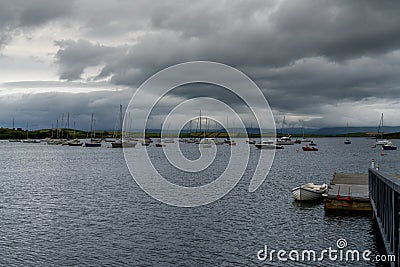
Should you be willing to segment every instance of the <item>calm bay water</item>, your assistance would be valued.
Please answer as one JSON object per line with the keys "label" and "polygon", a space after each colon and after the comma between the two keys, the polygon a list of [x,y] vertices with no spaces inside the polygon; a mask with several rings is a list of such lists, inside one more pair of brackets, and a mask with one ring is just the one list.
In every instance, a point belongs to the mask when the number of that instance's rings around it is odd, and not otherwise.
{"label": "calm bay water", "polygon": [[[276,262],[260,262],[257,258],[257,252],[267,246],[274,250],[309,249],[320,251],[329,247],[335,248],[337,239],[346,238],[349,249],[368,250],[382,254],[371,216],[345,216],[325,214],[323,204],[299,205],[293,201],[290,189],[306,182],[328,183],[334,172],[355,172],[366,173],[372,157],[380,163],[383,171],[391,173],[400,173],[399,151],[387,151],[383,158],[380,150],[370,148],[373,140],[354,138],[352,145],[343,145],[343,139],[325,138],[315,140],[320,150],[316,152],[303,152],[300,145],[286,146],[284,150],[277,151],[273,166],[264,184],[254,193],[247,192],[251,174],[259,152],[255,147],[251,146],[251,160],[245,175],[234,189],[220,200],[208,205],[196,208],[179,208],[166,205],[153,199],[141,190],[131,177],[125,163],[121,149],[50,146],[39,144],[27,144],[0,142],[0,266],[25,266],[29,265],[48,266],[94,265],[137,266],[249,266],[253,265],[318,266],[322,263]],[[229,146],[219,147],[217,162],[202,174],[180,175],[160,156],[161,149],[149,146],[149,152],[158,169],[170,176],[170,180],[177,183],[196,185],[210,182],[215,175],[219,175],[229,156]],[[373,263],[332,262],[325,259],[323,266],[374,266]],[[186,154],[196,153],[195,145],[183,144],[182,148]],[[238,146],[231,148],[238,153],[245,145],[243,140],[238,139]]]}

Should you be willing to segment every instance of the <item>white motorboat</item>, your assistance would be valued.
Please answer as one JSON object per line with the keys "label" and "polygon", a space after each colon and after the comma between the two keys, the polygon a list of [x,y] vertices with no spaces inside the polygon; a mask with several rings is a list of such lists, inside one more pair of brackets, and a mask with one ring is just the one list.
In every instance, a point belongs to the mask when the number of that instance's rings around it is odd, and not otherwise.
{"label": "white motorboat", "polygon": [[292,189],[292,193],[294,197],[297,201],[310,201],[317,200],[323,198],[323,194],[327,192],[328,188],[327,184],[317,185],[313,183],[308,183],[303,185],[302,185]]}
{"label": "white motorboat", "polygon": [[282,137],[278,139],[277,138],[276,145],[293,145],[294,143],[291,139],[291,137],[289,136],[284,136]]}
{"label": "white motorboat", "polygon": [[389,145],[390,141],[386,139],[382,139],[382,140],[375,141],[377,142],[375,144],[379,146]]}

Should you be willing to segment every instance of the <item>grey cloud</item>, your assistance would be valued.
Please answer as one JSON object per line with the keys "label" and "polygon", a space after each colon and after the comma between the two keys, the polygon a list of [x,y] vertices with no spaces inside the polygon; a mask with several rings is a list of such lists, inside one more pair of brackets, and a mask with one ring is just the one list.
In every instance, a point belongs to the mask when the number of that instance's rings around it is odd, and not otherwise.
{"label": "grey cloud", "polygon": [[73,9],[74,1],[63,1],[41,0],[34,1],[24,0],[9,1],[1,0],[0,3],[0,47],[10,41],[17,30],[22,30],[24,31],[39,26],[52,20],[67,16]]}
{"label": "grey cloud", "polygon": [[[97,2],[83,1],[73,6],[56,2],[43,8],[43,16],[40,9],[28,7],[30,2],[20,2],[23,12],[17,5],[0,2],[0,45],[11,38],[11,28],[39,25],[67,14],[74,24],[80,25],[80,40],[58,40],[54,42],[60,48],[55,56],[59,69],[60,79],[69,81],[80,80],[88,67],[102,67],[95,79],[107,79],[113,85],[136,87],[156,72],[174,64],[194,60],[207,60],[225,63],[245,72],[260,86],[272,106],[283,113],[289,112],[307,115],[328,114],[327,108],[349,101],[372,101],[390,99],[399,99],[400,70],[400,18],[398,14],[400,3],[396,1],[337,1],[333,0],[311,1],[288,0],[284,1],[201,1],[188,4],[180,1],[166,1],[155,4],[147,1],[103,1]],[[204,86],[187,91],[175,91],[175,97],[189,98],[204,95],[222,97],[220,93]],[[227,99],[235,105],[241,104],[234,99]],[[41,2],[38,7],[43,6],[46,2]]]}
{"label": "grey cloud", "polygon": [[[131,31],[144,30],[147,34],[138,36],[126,55],[106,65],[101,75],[113,73],[112,82],[133,85],[139,84],[146,77],[167,66],[188,60],[209,60],[222,62],[239,68],[248,67],[282,67],[304,58],[315,57],[324,57],[339,62],[365,55],[378,56],[393,50],[400,48],[400,36],[398,30],[400,19],[393,10],[398,10],[395,3],[391,2],[387,5],[370,1],[352,1],[351,3],[339,1],[284,1],[277,4],[273,2],[251,2],[235,1],[231,3],[220,3],[202,2],[186,5],[173,1],[150,7],[140,2],[139,7],[140,12],[132,6],[133,14],[142,13],[134,21],[143,28],[133,27]],[[126,30],[126,12],[122,12],[122,17],[112,17],[113,24]],[[103,27],[100,23],[85,24],[94,29]],[[110,14],[114,14],[119,8],[111,8]],[[81,68],[77,68],[72,77],[76,77]],[[127,3],[121,7],[128,8]],[[81,59],[76,63],[79,67]],[[88,21],[94,21],[92,16]]]}
{"label": "grey cloud", "polygon": [[[61,41],[56,41],[55,44],[60,47],[56,55],[56,59],[60,66],[60,79],[71,80],[77,80],[81,78],[80,76],[87,67],[94,66],[107,62],[113,59],[114,55],[119,58],[118,54],[118,50],[112,47],[109,47],[98,44],[93,44],[88,41],[84,40],[73,41],[71,40],[65,40]],[[102,73],[101,76],[105,76],[105,73]]]}

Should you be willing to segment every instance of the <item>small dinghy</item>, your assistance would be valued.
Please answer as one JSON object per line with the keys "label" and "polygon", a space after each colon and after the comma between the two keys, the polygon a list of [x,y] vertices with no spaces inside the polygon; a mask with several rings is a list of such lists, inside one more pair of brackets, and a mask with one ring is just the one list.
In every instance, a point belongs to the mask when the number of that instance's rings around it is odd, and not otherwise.
{"label": "small dinghy", "polygon": [[323,194],[327,192],[328,188],[327,184],[317,185],[316,185],[312,183],[308,183],[295,188],[291,190],[294,197],[297,201],[310,201],[317,200],[323,198]]}

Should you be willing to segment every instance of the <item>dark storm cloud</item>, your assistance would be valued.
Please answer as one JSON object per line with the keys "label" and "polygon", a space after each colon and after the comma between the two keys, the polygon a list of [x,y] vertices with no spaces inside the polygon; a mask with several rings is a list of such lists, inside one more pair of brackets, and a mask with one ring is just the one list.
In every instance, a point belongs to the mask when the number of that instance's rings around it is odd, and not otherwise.
{"label": "dark storm cloud", "polygon": [[[346,62],[346,64],[340,64],[328,61],[322,58],[316,58],[304,60],[290,66],[277,69],[269,69],[255,70],[254,73],[260,87],[265,88],[264,92],[273,106],[288,110],[293,109],[299,109],[303,106],[317,103],[320,104],[333,104],[342,101],[355,101],[366,98],[371,98],[375,97],[385,99],[398,98],[400,79],[400,54],[392,54],[387,56],[383,56],[375,59],[371,58],[363,58]],[[290,92],[290,102],[287,97]]]}
{"label": "dark storm cloud", "polygon": [[[185,6],[179,2],[166,3],[142,10],[145,15],[138,16],[143,21],[143,29],[149,33],[139,36],[126,54],[120,53],[118,58],[105,65],[101,75],[112,75],[112,83],[138,86],[145,78],[163,68],[180,62],[192,60],[210,60],[222,62],[243,69],[247,67],[272,68],[288,66],[297,60],[313,57],[322,57],[341,64],[346,60],[367,56],[378,57],[400,47],[400,37],[398,33],[400,18],[397,14],[400,4],[393,1],[380,2],[368,1],[283,1],[278,6],[270,2],[251,2],[235,1],[231,3],[212,3],[207,1]],[[95,45],[83,47],[90,55],[86,57],[80,57],[81,50],[77,49],[75,44],[64,45],[62,51],[76,60],[68,62],[68,57],[62,58],[58,57],[61,67],[61,77],[70,76],[70,70],[75,69],[71,78],[78,77],[85,65],[106,62],[107,54],[91,57],[90,52],[98,49]],[[124,18],[118,19],[113,17],[113,26],[126,22]],[[94,28],[103,26],[93,23],[93,18],[89,18],[90,23],[84,25]],[[75,63],[78,68],[69,67]],[[121,50],[125,51],[126,47],[120,47]]]}
{"label": "dark storm cloud", "polygon": [[126,107],[132,94],[132,90],[123,90],[121,91],[107,91],[84,93],[50,92],[42,93],[33,93],[35,94],[26,93],[19,96],[4,97],[0,98],[0,105],[2,109],[0,116],[0,123],[1,127],[11,127],[13,118],[15,119],[16,127],[20,127],[25,128],[28,122],[30,129],[39,129],[44,127],[49,128],[53,125],[55,128],[57,119],[61,128],[62,114],[64,114],[64,127],[66,123],[67,113],[70,112],[70,126],[72,127],[75,121],[76,129],[89,130],[91,112],[93,112],[96,119],[96,125],[97,129],[103,129],[112,130],[114,129],[119,110],[119,103]]}
{"label": "dark storm cloud", "polygon": [[39,26],[54,19],[66,16],[71,12],[75,1],[63,1],[41,0],[34,1],[24,0],[6,1],[8,0],[0,0],[0,47],[7,43],[10,40],[17,30],[28,30],[31,28]]}
{"label": "dark storm cloud", "polygon": [[[91,79],[107,81],[111,84],[135,88],[152,75],[166,67],[183,62],[195,60],[207,60],[221,62],[237,68],[252,78],[263,91],[272,107],[279,112],[332,118],[333,107],[345,103],[356,102],[362,105],[388,100],[399,100],[400,80],[400,15],[400,1],[352,1],[326,0],[318,1],[298,0],[276,1],[201,1],[189,3],[180,1],[163,1],[156,4],[148,1],[93,1],[87,0],[76,5],[58,2],[38,2],[37,8],[28,1],[15,4],[6,4],[0,1],[0,46],[12,37],[13,29],[39,25],[64,16],[69,16],[66,21],[79,26],[79,38],[66,36],[54,41],[59,50],[54,56],[59,69],[59,78],[66,81],[82,80],[86,71],[93,66],[97,68]],[[222,93],[203,86],[174,92],[174,96],[189,98],[206,95],[218,98],[226,97]],[[228,99],[235,105],[240,105],[239,101]],[[347,105],[343,109],[352,107]]]}

